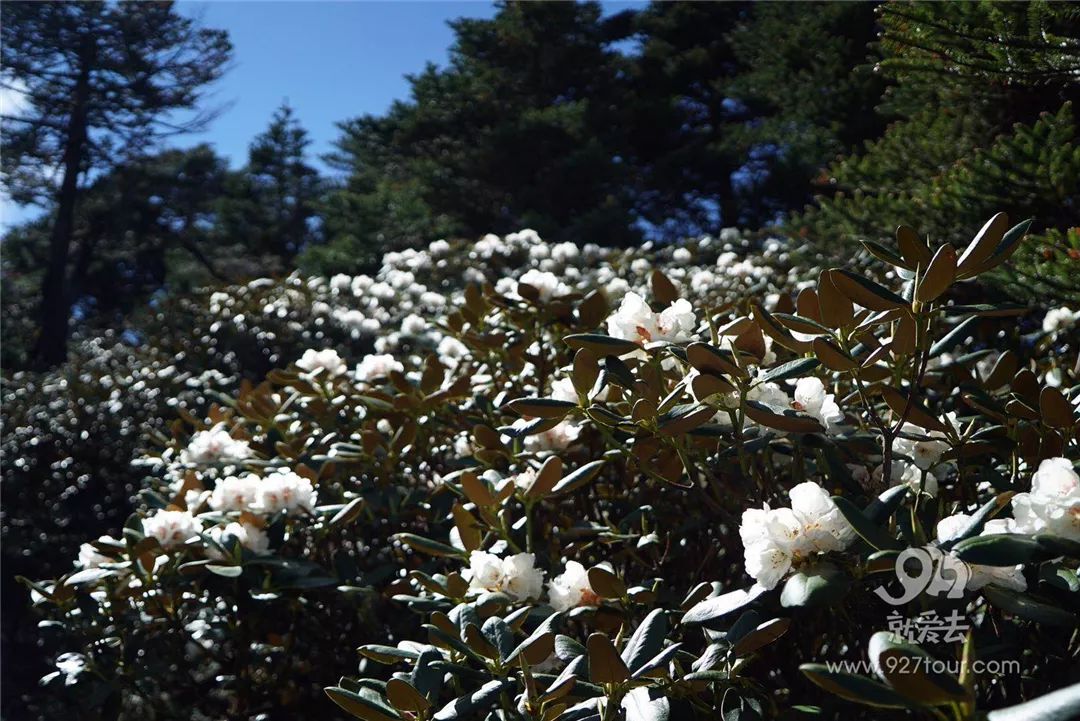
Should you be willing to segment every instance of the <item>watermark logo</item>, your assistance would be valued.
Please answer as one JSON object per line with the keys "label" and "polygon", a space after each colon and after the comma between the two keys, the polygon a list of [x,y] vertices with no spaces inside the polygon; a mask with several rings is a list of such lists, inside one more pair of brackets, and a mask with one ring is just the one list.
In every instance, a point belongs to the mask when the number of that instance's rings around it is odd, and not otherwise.
{"label": "watermark logo", "polygon": [[[875,589],[875,593],[888,604],[895,606],[905,605],[923,593],[934,598],[942,596],[951,599],[961,599],[971,572],[966,564],[934,547],[907,548],[898,555],[895,564],[896,576],[904,591],[897,597],[883,586]],[[970,627],[968,620],[955,609],[945,617],[932,609],[912,618],[905,618],[897,610],[888,615],[888,627],[890,631],[910,642],[918,643],[961,642]]]}
{"label": "watermark logo", "polygon": [[[884,587],[878,587],[874,592],[883,600],[891,605],[898,606],[907,604],[922,593],[936,598],[945,592],[946,598],[955,599],[962,598],[964,589],[971,574],[966,564],[949,554],[942,553],[939,549],[933,547],[907,548],[898,554],[895,564],[895,572],[904,590],[900,596],[894,596]],[[909,573],[909,565],[917,565],[918,569],[916,574]]]}

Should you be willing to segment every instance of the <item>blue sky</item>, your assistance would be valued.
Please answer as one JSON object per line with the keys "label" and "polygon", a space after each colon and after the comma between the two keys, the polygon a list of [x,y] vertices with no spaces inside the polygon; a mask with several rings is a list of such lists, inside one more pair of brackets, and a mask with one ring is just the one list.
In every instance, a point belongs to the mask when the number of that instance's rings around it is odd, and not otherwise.
{"label": "blue sky", "polygon": [[[328,151],[337,135],[336,122],[361,115],[386,111],[393,100],[408,97],[406,74],[420,72],[428,61],[444,66],[454,36],[446,21],[459,17],[491,18],[496,12],[492,2],[432,1],[428,0],[387,2],[308,0],[212,0],[208,1],[182,0],[176,4],[181,13],[200,18],[205,26],[228,30],[235,49],[231,69],[212,87],[207,104],[225,109],[206,131],[176,139],[174,145],[187,146],[208,141],[236,167],[245,163],[249,141],[266,127],[275,109],[287,100],[312,139],[313,157]],[[31,209],[20,209],[0,199],[0,227],[5,228],[37,213]],[[646,2],[604,2],[605,12],[645,6]]]}
{"label": "blue sky", "polygon": [[496,11],[490,2],[269,2],[215,1],[205,2],[185,1],[177,4],[181,13],[200,17],[206,26],[228,30],[234,46],[234,65],[217,84],[210,103],[229,106],[205,133],[187,137],[184,142],[211,142],[236,165],[243,164],[252,136],[264,129],[275,109],[287,100],[310,135],[315,155],[328,151],[337,134],[335,124],[346,118],[385,111],[393,100],[408,96],[406,74],[421,71],[428,61],[445,65],[453,34],[446,21],[459,17],[490,18]]}

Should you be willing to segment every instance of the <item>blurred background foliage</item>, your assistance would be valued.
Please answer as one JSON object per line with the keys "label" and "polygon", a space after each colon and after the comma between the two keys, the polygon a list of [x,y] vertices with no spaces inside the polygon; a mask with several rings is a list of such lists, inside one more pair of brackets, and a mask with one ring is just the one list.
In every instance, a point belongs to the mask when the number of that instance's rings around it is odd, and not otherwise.
{"label": "blurred background foliage", "polygon": [[[2,244],[4,556],[3,627],[5,668],[35,639],[13,574],[50,575],[71,561],[75,540],[116,529],[140,474],[128,465],[147,427],[165,422],[188,377],[220,370],[225,385],[256,377],[299,350],[303,340],[260,328],[230,337],[210,332],[203,288],[299,270],[316,275],[372,270],[383,254],[443,237],[472,237],[533,227],[547,240],[631,246],[650,240],[668,243],[730,227],[777,230],[802,238],[807,246],[851,259],[859,239],[905,222],[967,238],[995,211],[1035,218],[1032,236],[1007,273],[998,274],[998,293],[1052,303],[1079,303],[1080,108],[1080,6],[1066,2],[661,3],[605,15],[597,3],[506,3],[491,20],[458,19],[449,63],[411,76],[411,92],[382,115],[344,119],[325,175],[316,169],[305,130],[285,105],[251,143],[247,164],[235,169],[208,144],[180,150],[169,139],[214,120],[203,93],[232,60],[228,35],[180,16],[170,3],[3,3],[3,84],[24,94],[26,107],[3,122],[3,188],[15,202],[38,204],[45,214],[6,233]],[[176,108],[200,110],[184,128],[168,122]],[[21,681],[8,679],[4,692],[5,717]]]}

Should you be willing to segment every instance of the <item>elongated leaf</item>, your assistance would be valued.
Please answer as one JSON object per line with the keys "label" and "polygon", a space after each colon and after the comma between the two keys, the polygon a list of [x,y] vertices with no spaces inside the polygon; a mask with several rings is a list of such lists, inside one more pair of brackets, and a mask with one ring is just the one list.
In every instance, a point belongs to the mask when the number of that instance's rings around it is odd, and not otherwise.
{"label": "elongated leaf", "polygon": [[854,302],[870,310],[883,311],[899,308],[907,307],[910,303],[892,291],[865,277],[843,269],[832,269],[832,279],[838,290]]}
{"label": "elongated leaf", "polygon": [[621,655],[630,671],[635,672],[646,662],[659,652],[665,639],[667,631],[667,617],[661,609],[654,609],[643,620],[631,636]]}
{"label": "elongated leaf", "polygon": [[932,706],[945,705],[970,701],[969,694],[959,682],[949,674],[933,670],[935,659],[917,646],[904,642],[889,632],[878,632],[871,637],[868,652],[875,669],[894,690],[911,700],[913,704]]}
{"label": "elongated leaf", "polygon": [[1012,566],[1026,563],[1046,556],[1046,549],[1031,536],[1007,534],[991,534],[969,538],[956,544],[951,551],[958,557],[968,563],[990,566]]}
{"label": "elongated leaf", "polygon": [[841,496],[833,496],[832,499],[840,512],[860,537],[875,549],[880,550],[897,550],[903,547],[901,542],[890,536],[882,529],[865,516],[850,500]]}
{"label": "elongated leaf", "polygon": [[882,708],[906,708],[912,706],[910,702],[895,691],[881,683],[859,675],[832,670],[824,664],[802,664],[799,670],[816,685],[844,699],[871,706]]}
{"label": "elongated leaf", "polygon": [[630,674],[626,665],[607,636],[602,633],[594,633],[589,636],[587,644],[590,675],[590,680],[597,684],[620,683],[628,679]]}
{"label": "elongated leaf", "polygon": [[498,700],[503,691],[513,686],[513,682],[507,679],[494,679],[484,684],[477,691],[458,698],[445,705],[432,717],[434,721],[463,721],[492,707]]}
{"label": "elongated leaf", "polygon": [[547,398],[538,398],[533,397],[513,400],[506,404],[513,411],[526,418],[543,418],[547,419],[562,418],[571,410],[577,407],[577,403]]}
{"label": "elongated leaf", "polygon": [[1076,615],[1059,607],[1041,601],[1029,595],[998,587],[994,585],[989,585],[983,588],[984,595],[992,605],[1022,618],[1051,626],[1073,629],[1079,623]]}
{"label": "elongated leaf", "polygon": [[801,358],[793,360],[774,367],[764,372],[759,379],[759,382],[777,382],[793,378],[798,378],[804,376],[821,364],[816,358]]}
{"label": "elongated leaf", "polygon": [[685,625],[702,624],[709,624],[717,621],[736,611],[746,607],[765,591],[761,586],[753,586],[749,591],[742,589],[735,590],[716,597],[708,598],[697,603],[688,610],[681,619],[681,623]]}
{"label": "elongated leaf", "polygon": [[605,462],[604,460],[596,460],[583,465],[561,479],[551,490],[551,495],[556,495],[570,492],[584,485],[594,479],[601,469]]}
{"label": "elongated leaf", "polygon": [[640,350],[640,346],[634,342],[599,334],[577,334],[564,337],[564,342],[572,348],[584,348],[589,350],[601,357],[609,355],[619,356]]}
{"label": "elongated leaf", "polygon": [[368,721],[400,721],[401,717],[394,709],[387,705],[375,701],[367,697],[340,687],[330,687],[325,689],[325,693],[340,707],[355,717]]}

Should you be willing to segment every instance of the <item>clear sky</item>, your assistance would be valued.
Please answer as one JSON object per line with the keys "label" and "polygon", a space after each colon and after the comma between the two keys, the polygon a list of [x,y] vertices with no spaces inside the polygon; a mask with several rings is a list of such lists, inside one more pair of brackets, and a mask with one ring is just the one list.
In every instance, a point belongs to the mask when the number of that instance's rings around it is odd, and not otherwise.
{"label": "clear sky", "polygon": [[[204,133],[176,138],[175,145],[186,146],[208,141],[236,167],[245,163],[248,146],[254,135],[266,128],[275,109],[287,100],[312,139],[311,151],[315,157],[328,151],[337,135],[336,122],[361,115],[386,111],[393,100],[408,97],[407,74],[420,72],[428,61],[444,66],[454,36],[446,21],[459,17],[490,18],[497,11],[491,2],[436,1],[290,0],[182,0],[176,4],[180,13],[200,18],[205,26],[227,30],[235,48],[232,66],[212,89],[208,104],[224,109]],[[0,199],[0,227],[5,228],[37,213],[18,208]],[[604,2],[605,12],[644,6],[646,2]]]}
{"label": "clear sky", "polygon": [[310,134],[315,155],[328,151],[337,133],[335,123],[351,117],[385,111],[394,99],[408,97],[406,74],[421,71],[429,61],[444,65],[454,36],[446,21],[459,17],[493,17],[495,10],[491,2],[421,2],[267,1],[212,0],[178,2],[180,12],[201,18],[205,26],[226,29],[234,45],[234,65],[217,84],[211,102],[229,106],[205,134],[192,136],[184,142],[209,141],[236,166],[243,164],[252,135],[264,129],[275,109],[286,99]]}

